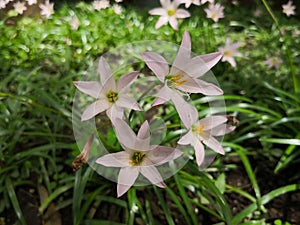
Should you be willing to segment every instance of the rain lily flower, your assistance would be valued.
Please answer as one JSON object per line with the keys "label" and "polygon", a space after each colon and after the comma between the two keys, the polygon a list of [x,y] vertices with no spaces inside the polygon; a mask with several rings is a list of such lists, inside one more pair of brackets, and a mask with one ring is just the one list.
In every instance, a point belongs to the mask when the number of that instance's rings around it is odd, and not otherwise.
{"label": "rain lily flower", "polygon": [[153,184],[162,188],[166,187],[162,177],[156,167],[175,159],[182,155],[182,152],[176,149],[169,147],[155,145],[155,146],[150,145],[150,129],[147,120],[143,123],[137,135],[132,130],[127,123],[118,118],[115,126],[117,137],[125,151],[115,153],[107,154],[97,159],[96,163],[109,167],[119,167],[121,168],[118,175],[117,196],[119,197],[126,193],[130,187],[134,184],[140,173],[145,177]]}
{"label": "rain lily flower", "polygon": [[112,7],[115,13],[119,15],[122,13],[122,7],[120,5],[116,4],[115,3]]}
{"label": "rain lily flower", "polygon": [[268,69],[271,69],[273,67],[277,69],[279,69],[280,65],[283,63],[282,59],[278,56],[274,56],[272,57],[267,57],[267,59],[262,63],[266,65],[267,65]]}
{"label": "rain lily flower", "polygon": [[205,95],[220,95],[224,92],[217,86],[199,79],[198,78],[202,76],[212,68],[221,58],[222,54],[218,52],[198,56],[191,59],[191,42],[189,33],[185,31],[180,48],[171,68],[169,68],[168,62],[160,55],[153,52],[146,52],[142,53],[142,57],[147,65],[164,85],[157,95],[157,96],[152,105],[153,106],[158,105],[170,100],[174,103],[176,109],[182,121],[188,129],[191,125],[191,115],[197,114],[197,110],[191,105],[186,102],[182,97],[182,93],[201,93]]}
{"label": "rain lily flower", "polygon": [[54,15],[54,8],[53,10],[54,4],[55,3],[49,3],[49,0],[46,0],[45,3],[46,4],[39,4],[39,6],[41,10],[41,15],[43,15],[47,18],[49,18],[53,13]]}
{"label": "rain lily flower", "polygon": [[37,4],[37,0],[27,0],[29,6],[30,5]]}
{"label": "rain lily flower", "polygon": [[284,12],[288,17],[292,15],[295,15],[295,11],[296,7],[293,5],[292,5],[293,3],[294,2],[290,1],[286,4],[282,5],[283,10],[283,14]]}
{"label": "rain lily flower", "polygon": [[159,15],[160,17],[155,26],[156,30],[157,29],[166,24],[169,23],[174,30],[178,30],[178,23],[177,18],[185,18],[190,17],[190,13],[187,11],[183,9],[178,9],[178,7],[182,2],[182,0],[175,0],[171,2],[170,0],[160,0],[160,2],[162,6],[162,8],[156,8],[149,11],[149,14],[154,15]]}
{"label": "rain lily flower", "polygon": [[228,119],[224,116],[210,116],[199,120],[195,117],[193,118],[194,122],[187,134],[181,137],[177,144],[184,145],[189,145],[189,144],[193,146],[195,151],[197,165],[199,166],[202,164],[205,155],[204,150],[204,144],[217,153],[224,154],[224,151],[222,146],[214,136],[221,136],[230,132],[234,130],[236,126],[227,125],[225,124]]}
{"label": "rain lily flower", "polygon": [[94,9],[98,10],[99,12],[99,10],[108,8],[110,5],[109,1],[107,0],[95,0],[93,3],[93,5]]}
{"label": "rain lily flower", "polygon": [[105,111],[110,120],[114,123],[115,119],[123,117],[124,108],[129,108],[135,110],[141,110],[141,109],[136,100],[131,97],[129,97],[126,93],[130,85],[138,76],[138,72],[132,72],[127,74],[120,77],[116,85],[116,83],[113,75],[108,64],[102,56],[99,61],[99,65],[98,70],[100,74],[100,79],[101,83],[94,81],[84,81],[74,82],[74,84],[80,91],[98,99],[87,108],[82,115],[82,122],[90,119],[102,112]]}
{"label": "rain lily flower", "polygon": [[222,6],[218,3],[215,4],[211,3],[210,3],[208,7],[209,8],[204,9],[205,13],[206,11],[207,17],[207,18],[211,18],[214,22],[219,22],[217,21],[221,18],[224,18],[224,6]]}
{"label": "rain lily flower", "polygon": [[241,57],[242,55],[241,53],[236,50],[241,46],[241,42],[231,43],[231,39],[230,38],[226,38],[226,42],[224,47],[219,47],[218,50],[223,53],[222,62],[224,62],[226,61],[230,63],[232,67],[236,67],[236,63],[234,57]]}
{"label": "rain lily flower", "polygon": [[193,4],[199,6],[201,4],[200,1],[201,0],[183,0],[183,3],[185,3],[185,7],[188,8],[192,5],[190,4]]}
{"label": "rain lily flower", "polygon": [[78,30],[78,28],[80,24],[80,22],[77,16],[73,16],[70,22],[70,25],[73,30]]}
{"label": "rain lily flower", "polygon": [[19,1],[15,3],[14,2],[13,6],[15,10],[18,14],[23,14],[23,12],[28,8],[26,7],[24,2],[19,2]]}

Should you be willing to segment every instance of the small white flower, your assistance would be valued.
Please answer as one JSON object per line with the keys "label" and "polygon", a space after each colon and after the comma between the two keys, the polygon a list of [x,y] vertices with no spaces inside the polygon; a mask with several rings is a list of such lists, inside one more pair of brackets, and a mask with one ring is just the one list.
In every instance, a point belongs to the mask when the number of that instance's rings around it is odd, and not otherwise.
{"label": "small white flower", "polygon": [[283,10],[283,14],[284,12],[288,17],[292,15],[295,15],[295,11],[296,7],[293,5],[292,5],[293,3],[294,2],[290,1],[286,4],[282,5]]}
{"label": "small white flower", "polygon": [[201,0],[184,0],[183,3],[185,3],[185,7],[188,8],[193,4],[199,6],[201,4],[200,1]]}
{"label": "small white flower", "polygon": [[14,2],[13,6],[15,10],[18,14],[23,14],[23,12],[28,8],[26,7],[24,2],[19,2],[19,1],[15,3]]}
{"label": "small white flower", "polygon": [[0,9],[5,8],[6,8],[6,6],[8,2],[5,0],[0,0]]}
{"label": "small white flower", "polygon": [[222,6],[218,3],[214,4],[213,3],[209,4],[208,8],[204,9],[207,15],[207,18],[211,18],[214,22],[218,22],[218,21],[220,18],[224,18],[224,6]]}
{"label": "small white flower", "polygon": [[268,69],[271,69],[273,67],[277,69],[279,69],[280,65],[283,63],[282,59],[278,56],[273,56],[271,57],[267,57],[267,59],[262,63],[266,65],[267,65]]}
{"label": "small white flower", "polygon": [[53,10],[54,4],[55,3],[50,3],[49,0],[46,0],[45,3],[46,4],[39,4],[39,6],[41,10],[41,15],[43,15],[47,18],[49,18],[53,13],[54,15],[54,8]]}
{"label": "small white flower", "polygon": [[108,8],[110,5],[109,1],[107,0],[95,0],[93,3],[93,5],[94,9],[99,11],[99,10]]}
{"label": "small white flower", "polygon": [[73,30],[77,30],[80,24],[80,22],[77,16],[73,16],[70,22],[70,25]]}
{"label": "small white flower", "polygon": [[122,7],[120,5],[116,4],[115,3],[112,7],[115,13],[120,15],[122,12]]}
{"label": "small white flower", "polygon": [[28,3],[28,5],[32,5],[37,3],[37,0],[26,0]]}
{"label": "small white flower", "polygon": [[232,67],[236,67],[236,63],[234,57],[241,57],[242,55],[241,53],[236,50],[241,46],[241,42],[231,43],[231,42],[230,38],[227,38],[226,41],[226,43],[224,47],[219,47],[218,50],[223,53],[222,62],[224,62],[226,61],[230,63]]}

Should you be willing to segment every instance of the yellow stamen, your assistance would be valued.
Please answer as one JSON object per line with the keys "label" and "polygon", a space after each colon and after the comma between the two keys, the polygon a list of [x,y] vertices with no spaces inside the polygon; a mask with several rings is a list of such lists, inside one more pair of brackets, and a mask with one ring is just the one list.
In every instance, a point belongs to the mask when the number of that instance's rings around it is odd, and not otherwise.
{"label": "yellow stamen", "polygon": [[118,97],[118,93],[111,91],[109,91],[106,96],[109,102],[113,103],[117,101]]}
{"label": "yellow stamen", "polygon": [[145,156],[146,155],[140,152],[134,152],[134,154],[132,156],[131,160],[130,165],[134,166],[139,165],[141,164]]}
{"label": "yellow stamen", "polygon": [[227,49],[224,53],[225,56],[231,56],[231,52],[228,50]]}
{"label": "yellow stamen", "polygon": [[204,129],[204,125],[201,125],[197,126],[193,126],[192,129],[193,132],[202,136],[205,134]]}
{"label": "yellow stamen", "polygon": [[188,81],[186,80],[181,80],[184,75],[182,74],[176,74],[178,75],[173,76],[175,75],[170,75],[166,76],[166,79],[171,81],[172,83],[173,84],[174,84],[178,86],[182,85],[184,83]]}
{"label": "yellow stamen", "polygon": [[168,16],[174,16],[176,12],[175,10],[171,9],[170,8],[167,12]]}

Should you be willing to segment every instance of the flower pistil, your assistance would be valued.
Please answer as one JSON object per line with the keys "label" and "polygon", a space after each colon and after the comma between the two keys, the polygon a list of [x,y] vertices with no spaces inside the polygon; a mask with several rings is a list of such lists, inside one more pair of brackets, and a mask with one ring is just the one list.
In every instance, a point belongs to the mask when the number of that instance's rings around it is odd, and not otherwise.
{"label": "flower pistil", "polygon": [[106,96],[109,102],[111,103],[115,103],[118,99],[118,93],[113,91],[109,91]]}
{"label": "flower pistil", "polygon": [[133,166],[140,165],[142,162],[145,156],[146,155],[140,152],[134,152],[131,158],[131,160],[130,164]]}
{"label": "flower pistil", "polygon": [[178,75],[167,75],[166,78],[168,80],[172,82],[170,83],[177,85],[175,86],[180,86],[184,83],[188,81],[186,80],[182,80],[182,77],[185,75],[181,74],[176,74]]}

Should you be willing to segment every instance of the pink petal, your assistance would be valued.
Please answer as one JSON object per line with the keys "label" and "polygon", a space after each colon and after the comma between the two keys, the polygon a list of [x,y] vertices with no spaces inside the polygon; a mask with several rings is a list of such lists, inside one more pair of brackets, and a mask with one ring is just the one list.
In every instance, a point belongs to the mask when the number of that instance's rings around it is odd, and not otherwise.
{"label": "pink petal", "polygon": [[191,129],[188,133],[181,137],[177,143],[181,145],[189,145],[189,144],[193,145],[195,142],[195,137]]}
{"label": "pink petal", "polygon": [[216,152],[223,155],[224,153],[223,147],[221,145],[214,137],[210,136],[209,139],[207,139],[203,140],[203,143]]}
{"label": "pink petal", "polygon": [[81,120],[84,121],[88,120],[100,113],[106,110],[110,107],[110,103],[105,99],[101,99],[97,101],[88,106],[85,110],[82,115]]}
{"label": "pink petal", "polygon": [[216,136],[221,136],[229,133],[235,130],[236,127],[234,126],[223,124],[220,125],[216,127],[215,127],[210,131],[211,135]]}
{"label": "pink petal", "polygon": [[133,150],[135,149],[135,143],[137,138],[135,134],[126,122],[120,119],[116,119],[115,128],[116,134],[119,141],[119,142],[127,148]]}
{"label": "pink petal", "polygon": [[73,82],[76,87],[77,88],[82,92],[91,96],[95,98],[99,98],[99,96],[101,92],[102,87],[101,87],[100,83],[92,81],[79,81],[77,82]]}
{"label": "pink petal", "polygon": [[137,77],[139,73],[139,72],[134,71],[136,72],[132,72],[127,74],[120,77],[117,83],[117,91],[119,92],[123,91],[122,92],[128,91],[127,90],[129,87],[134,81]]}
{"label": "pink petal", "polygon": [[186,10],[182,9],[178,9],[176,12],[176,17],[179,18],[186,18],[191,16],[191,14]]}
{"label": "pink petal", "polygon": [[169,20],[167,16],[161,16],[158,20],[156,24],[155,25],[155,29],[158,29],[162,26],[168,23]]}
{"label": "pink petal", "polygon": [[161,187],[163,188],[166,187],[163,182],[163,179],[160,174],[156,168],[157,167],[151,166],[141,166],[140,169],[141,174],[147,178],[151,183]]}
{"label": "pink petal", "polygon": [[116,106],[116,104],[113,104],[106,112],[107,115],[111,121],[114,126],[116,119],[123,119],[124,111],[124,109],[120,107]]}
{"label": "pink petal", "polygon": [[166,10],[163,8],[155,8],[149,11],[150,16],[151,15],[167,16],[165,15],[167,15]]}
{"label": "pink petal", "polygon": [[141,55],[147,65],[154,73],[161,82],[164,82],[165,76],[168,75],[169,71],[169,65],[167,61],[160,55],[156,53],[152,52],[143,52]]}
{"label": "pink petal", "polygon": [[204,147],[200,140],[198,140],[195,144],[194,146],[196,159],[197,165],[199,166],[203,163],[205,156]]}
{"label": "pink petal", "polygon": [[138,104],[135,99],[132,98],[124,94],[120,94],[119,92],[118,100],[116,101],[116,105],[120,107],[125,108],[136,110],[142,111],[141,107]]}
{"label": "pink petal", "polygon": [[162,6],[164,9],[169,8],[169,7],[171,3],[171,1],[169,0],[160,0],[160,2]]}
{"label": "pink petal", "polygon": [[129,157],[130,157],[128,153],[124,151],[120,152],[114,153],[104,155],[104,156],[98,158],[95,162],[98,164],[100,164],[107,167],[126,167],[130,166],[129,161],[130,161]]}
{"label": "pink petal", "polygon": [[145,139],[150,137],[150,129],[148,121],[146,120],[142,125],[139,130],[137,136],[137,137],[141,139]]}
{"label": "pink petal", "polygon": [[174,30],[178,30],[178,22],[175,16],[169,18],[169,22],[171,26]]}
{"label": "pink petal", "polygon": [[151,161],[152,165],[161,165],[165,163],[176,159],[182,155],[183,153],[180,151],[176,149],[169,147],[161,146],[157,146],[156,148],[151,151],[147,154],[147,158]]}
{"label": "pink petal", "polygon": [[224,123],[228,120],[226,117],[227,116],[210,116],[205,118],[204,118],[199,121],[200,124],[204,126],[204,129],[202,130],[206,131],[211,129]]}
{"label": "pink petal", "polygon": [[100,75],[101,84],[104,86],[105,90],[109,91],[110,89],[115,90],[115,82],[114,77],[110,69],[110,67],[109,65],[104,58],[105,57],[100,57],[98,68]]}
{"label": "pink petal", "polygon": [[122,196],[123,194],[127,192],[129,188],[133,185],[138,176],[139,172],[137,168],[135,167],[124,167],[126,168],[121,168],[118,177],[118,182],[117,191],[118,197]]}
{"label": "pink petal", "polygon": [[172,91],[167,85],[163,86],[157,95],[157,96],[153,103],[152,102],[152,106],[155,106],[165,103],[165,102],[170,100],[171,96],[173,91]]}
{"label": "pink petal", "polygon": [[195,121],[195,118],[198,118],[198,112],[196,108],[183,100],[182,98],[177,92],[173,91],[173,95],[171,97],[172,102],[173,102],[181,120],[188,130]]}

